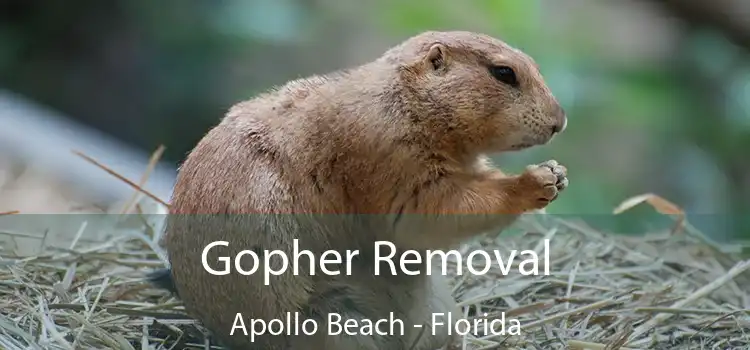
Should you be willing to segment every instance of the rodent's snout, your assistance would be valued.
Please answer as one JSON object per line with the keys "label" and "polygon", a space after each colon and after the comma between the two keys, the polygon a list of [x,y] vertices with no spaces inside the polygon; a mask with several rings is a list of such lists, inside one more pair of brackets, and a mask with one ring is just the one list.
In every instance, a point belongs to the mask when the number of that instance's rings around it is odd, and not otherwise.
{"label": "rodent's snout", "polygon": [[565,110],[558,104],[555,109],[554,115],[556,123],[552,127],[552,135],[558,134],[562,132],[566,129],[567,125],[567,116]]}

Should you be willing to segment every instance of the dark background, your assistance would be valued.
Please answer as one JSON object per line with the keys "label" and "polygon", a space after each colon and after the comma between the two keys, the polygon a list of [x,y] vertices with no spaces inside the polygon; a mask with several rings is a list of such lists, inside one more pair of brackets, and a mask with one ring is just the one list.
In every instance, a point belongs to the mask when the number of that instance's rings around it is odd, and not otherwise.
{"label": "dark background", "polygon": [[[425,1],[334,1],[330,0],[228,1],[55,1],[0,0],[0,87],[21,94],[148,152],[162,144],[168,147],[163,158],[176,165],[231,105],[286,80],[366,62],[408,36],[427,29],[461,29],[481,31],[501,38],[533,55],[570,117],[568,131],[550,146],[503,157],[502,162],[515,172],[524,165],[555,157],[571,170],[571,189],[548,211],[582,216],[609,213],[622,199],[644,192],[655,192],[685,207],[717,238],[748,237],[750,222],[745,214],[750,208],[750,167],[746,153],[750,145],[750,2],[741,0],[593,0]],[[625,219],[623,229],[632,229]]]}

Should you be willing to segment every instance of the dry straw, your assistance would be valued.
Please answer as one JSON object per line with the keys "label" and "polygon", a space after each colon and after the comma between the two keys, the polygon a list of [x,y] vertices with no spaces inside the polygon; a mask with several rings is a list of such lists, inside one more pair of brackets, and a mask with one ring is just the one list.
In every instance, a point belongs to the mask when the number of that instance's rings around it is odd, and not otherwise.
{"label": "dry straw", "polygon": [[[546,276],[522,276],[516,265],[506,277],[498,269],[481,276],[466,274],[453,278],[453,292],[469,319],[506,317],[521,320],[522,335],[495,336],[479,333],[465,336],[456,346],[463,349],[750,349],[750,279],[747,272],[750,264],[724,252],[697,232],[687,221],[678,207],[654,195],[644,195],[625,202],[615,212],[621,212],[642,202],[648,203],[662,213],[678,216],[675,230],[630,237],[601,233],[579,222],[547,217],[530,217],[520,222],[526,233],[522,235],[479,240],[463,247],[463,252],[476,249],[497,250],[506,254],[510,249],[542,251],[544,239],[550,239],[550,274]],[[179,301],[167,293],[144,282],[144,274],[164,264],[155,250],[153,230],[145,229],[142,234],[120,234],[112,227],[113,238],[106,242],[83,247],[77,238],[67,248],[49,248],[43,255],[31,257],[14,256],[13,252],[0,250],[0,349],[209,349],[202,328],[185,315]],[[139,184],[127,182],[142,194]]]}

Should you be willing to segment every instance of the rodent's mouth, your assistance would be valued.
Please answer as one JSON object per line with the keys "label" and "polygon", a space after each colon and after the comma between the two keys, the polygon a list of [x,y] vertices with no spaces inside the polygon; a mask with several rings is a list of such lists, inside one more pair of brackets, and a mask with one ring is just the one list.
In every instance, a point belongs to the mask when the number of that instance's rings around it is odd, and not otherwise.
{"label": "rodent's mouth", "polygon": [[532,147],[536,144],[528,143],[517,143],[519,144],[514,144],[509,147],[510,150],[521,150]]}
{"label": "rodent's mouth", "polygon": [[520,150],[533,147],[535,146],[542,145],[549,143],[553,137],[524,137],[521,142],[511,145],[511,150]]}

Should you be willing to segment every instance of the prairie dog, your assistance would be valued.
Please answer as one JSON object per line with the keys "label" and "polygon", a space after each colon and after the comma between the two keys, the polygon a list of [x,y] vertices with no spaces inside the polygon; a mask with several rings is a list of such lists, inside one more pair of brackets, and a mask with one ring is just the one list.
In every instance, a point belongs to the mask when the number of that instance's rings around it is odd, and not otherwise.
{"label": "prairie dog", "polygon": [[[399,250],[448,249],[478,234],[507,227],[519,214],[549,205],[568,184],[567,169],[553,160],[530,166],[520,175],[505,174],[490,164],[486,154],[519,150],[547,143],[567,126],[566,114],[543,80],[534,59],[498,39],[477,32],[423,32],[386,51],[381,57],[357,67],[294,81],[233,106],[219,124],[207,133],[181,165],[173,194],[166,232],[161,242],[167,252],[172,271],[154,275],[181,298],[188,312],[231,349],[396,350],[427,350],[448,346],[452,339],[444,332],[421,331],[409,325],[429,322],[432,312],[454,312],[453,320],[462,317],[442,275],[373,275],[372,253],[375,240],[391,241]],[[303,264],[295,275],[291,268],[264,284],[263,274],[214,276],[203,270],[201,251],[216,240],[228,241],[230,246],[213,249],[206,260],[215,266],[220,255],[233,257],[243,250],[282,250],[290,257],[295,238],[300,247],[318,256],[326,250],[360,250],[351,275],[310,274],[308,266]],[[286,318],[286,312],[298,312],[318,321],[320,328],[315,336],[264,335],[251,340],[242,334],[229,335],[238,313],[246,320]],[[326,314],[337,312],[345,319],[380,319],[393,312],[407,324],[404,336],[326,335]]]}

